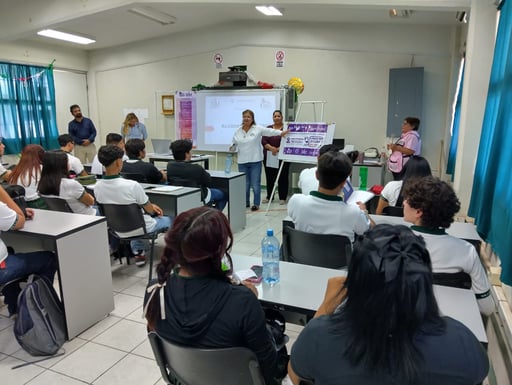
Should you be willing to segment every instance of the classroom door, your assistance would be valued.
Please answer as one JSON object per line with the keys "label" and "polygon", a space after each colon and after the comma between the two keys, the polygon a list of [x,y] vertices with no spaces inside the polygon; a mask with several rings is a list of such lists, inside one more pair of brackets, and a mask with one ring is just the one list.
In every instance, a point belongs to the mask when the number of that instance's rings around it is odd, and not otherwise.
{"label": "classroom door", "polygon": [[416,117],[422,119],[423,80],[424,71],[424,67],[415,67],[411,68],[398,68],[390,69],[389,80],[388,107],[387,132],[386,137],[399,137],[401,133],[401,125],[405,117]]}

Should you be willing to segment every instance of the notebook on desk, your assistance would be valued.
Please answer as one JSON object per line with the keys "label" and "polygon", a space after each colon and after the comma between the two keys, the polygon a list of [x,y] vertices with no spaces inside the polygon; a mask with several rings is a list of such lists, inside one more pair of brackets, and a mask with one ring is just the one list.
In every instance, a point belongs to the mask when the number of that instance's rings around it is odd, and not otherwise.
{"label": "notebook on desk", "polygon": [[344,201],[349,204],[355,204],[358,202],[367,203],[371,198],[375,197],[373,193],[366,191],[359,190],[355,190],[351,184],[350,180],[347,180],[343,188],[343,193]]}
{"label": "notebook on desk", "polygon": [[158,155],[172,155],[170,148],[171,140],[169,139],[151,139],[152,144],[154,153]]}

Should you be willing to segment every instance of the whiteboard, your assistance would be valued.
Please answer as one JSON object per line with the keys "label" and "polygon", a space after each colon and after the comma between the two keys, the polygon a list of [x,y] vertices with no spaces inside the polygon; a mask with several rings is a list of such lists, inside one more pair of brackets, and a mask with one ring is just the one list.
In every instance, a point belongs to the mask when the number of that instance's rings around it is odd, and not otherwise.
{"label": "whiteboard", "polygon": [[198,150],[227,152],[232,142],[233,135],[242,123],[242,112],[247,109],[252,110],[255,116],[255,121],[258,125],[265,126],[272,124],[273,111],[284,108],[284,101],[285,89],[227,89],[225,90],[179,91],[175,95],[176,112],[175,120],[176,130],[176,138],[187,137],[193,140],[194,144]]}
{"label": "whiteboard", "polygon": [[288,122],[286,128],[289,132],[282,138],[278,158],[284,161],[300,163],[309,163],[316,164],[320,148],[326,144],[331,144],[333,140],[335,128],[335,123],[307,122]]}

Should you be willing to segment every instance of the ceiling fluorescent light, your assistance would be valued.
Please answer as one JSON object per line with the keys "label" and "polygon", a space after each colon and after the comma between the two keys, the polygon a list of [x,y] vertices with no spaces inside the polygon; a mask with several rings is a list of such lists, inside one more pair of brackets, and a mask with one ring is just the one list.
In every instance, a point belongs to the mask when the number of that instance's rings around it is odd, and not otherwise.
{"label": "ceiling fluorescent light", "polygon": [[412,15],[413,11],[414,10],[404,10],[390,9],[389,12],[389,16],[392,18],[408,18]]}
{"label": "ceiling fluorescent light", "polygon": [[38,35],[52,38],[71,42],[85,45],[90,44],[95,42],[95,40],[85,37],[63,32],[50,29],[45,29],[37,32]]}
{"label": "ceiling fluorescent light", "polygon": [[256,6],[255,8],[260,12],[267,16],[283,16],[282,12],[273,6]]}
{"label": "ceiling fluorescent light", "polygon": [[173,16],[150,7],[147,6],[143,7],[136,7],[127,10],[133,13],[164,25],[174,24],[177,19]]}

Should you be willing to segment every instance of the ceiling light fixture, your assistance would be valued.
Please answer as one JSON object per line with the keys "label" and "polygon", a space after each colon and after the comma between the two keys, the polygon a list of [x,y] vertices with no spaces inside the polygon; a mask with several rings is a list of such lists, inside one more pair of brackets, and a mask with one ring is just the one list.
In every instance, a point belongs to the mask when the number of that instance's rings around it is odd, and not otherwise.
{"label": "ceiling light fixture", "polygon": [[408,18],[412,15],[413,11],[411,10],[404,10],[390,9],[389,12],[389,16],[392,18],[396,18],[394,17],[401,18]]}
{"label": "ceiling light fixture", "polygon": [[95,40],[86,37],[50,29],[45,29],[37,32],[38,35],[52,38],[66,41],[85,45],[90,44],[95,42]]}
{"label": "ceiling light fixture", "polygon": [[283,16],[282,12],[273,6],[256,6],[255,8],[260,12],[267,16]]}
{"label": "ceiling light fixture", "polygon": [[128,9],[129,13],[130,12],[146,18],[153,21],[160,23],[162,25],[166,25],[175,24],[177,19],[173,16],[148,6],[143,6],[139,7]]}

